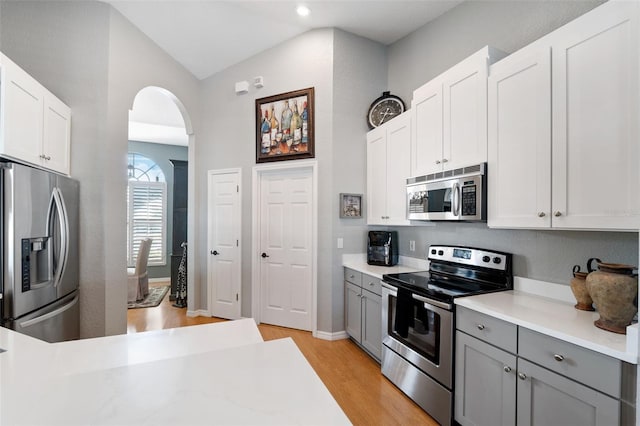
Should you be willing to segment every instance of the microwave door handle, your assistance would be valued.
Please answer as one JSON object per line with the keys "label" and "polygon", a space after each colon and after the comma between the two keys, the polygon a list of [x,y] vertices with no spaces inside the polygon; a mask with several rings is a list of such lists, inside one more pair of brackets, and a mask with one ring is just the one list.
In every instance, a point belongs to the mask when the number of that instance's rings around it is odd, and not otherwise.
{"label": "microwave door handle", "polygon": [[452,196],[453,200],[452,199],[453,207],[453,212],[452,212],[455,217],[458,217],[460,214],[460,186],[458,182],[455,182],[453,186],[453,192]]}

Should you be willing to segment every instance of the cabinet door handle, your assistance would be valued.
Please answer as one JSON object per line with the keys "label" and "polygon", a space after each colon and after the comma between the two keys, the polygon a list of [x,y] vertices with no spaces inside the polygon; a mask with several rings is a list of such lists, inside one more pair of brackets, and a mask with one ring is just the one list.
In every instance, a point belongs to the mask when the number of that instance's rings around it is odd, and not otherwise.
{"label": "cabinet door handle", "polygon": [[546,213],[544,212],[539,212],[538,215],[538,217],[542,217],[541,218],[546,216]]}
{"label": "cabinet door handle", "polygon": [[41,154],[40,156],[39,154],[39,158],[44,159],[46,158],[45,155]]}
{"label": "cabinet door handle", "polygon": [[556,361],[561,362],[564,360],[564,356],[559,354],[554,354],[553,356]]}
{"label": "cabinet door handle", "polygon": [[352,274],[353,275],[350,275],[351,280],[352,279],[356,277]]}
{"label": "cabinet door handle", "polygon": [[508,366],[504,366],[503,369],[506,373],[510,373],[512,369],[510,369],[512,368]]}
{"label": "cabinet door handle", "polygon": [[518,377],[522,380],[526,380],[527,377],[526,374],[525,374],[521,372],[519,374],[518,372]]}
{"label": "cabinet door handle", "polygon": [[559,211],[556,211],[554,214],[555,217],[559,217],[563,214]]}
{"label": "cabinet door handle", "polygon": [[445,158],[443,158],[442,161],[443,163],[447,163],[449,161]]}
{"label": "cabinet door handle", "polygon": [[482,324],[477,324],[478,331],[479,330],[484,330],[485,328],[486,327]]}
{"label": "cabinet door handle", "polygon": [[439,164],[442,162],[440,160],[436,160],[435,163],[435,164]]}
{"label": "cabinet door handle", "polygon": [[368,286],[372,286],[376,285],[372,282],[367,283],[370,285]]}

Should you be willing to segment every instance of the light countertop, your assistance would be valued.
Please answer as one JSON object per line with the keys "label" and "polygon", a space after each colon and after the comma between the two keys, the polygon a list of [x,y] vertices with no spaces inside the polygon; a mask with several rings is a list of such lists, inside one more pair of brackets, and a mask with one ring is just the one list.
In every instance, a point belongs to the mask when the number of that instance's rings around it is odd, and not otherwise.
{"label": "light countertop", "polygon": [[362,254],[354,254],[350,255],[343,255],[343,266],[375,277],[382,280],[382,275],[386,274],[412,272],[423,271],[429,269],[426,260],[401,257],[399,264],[390,267],[384,266],[368,265],[366,259],[366,255]]}
{"label": "light countertop", "polygon": [[602,330],[594,326],[593,322],[600,317],[597,312],[588,312],[575,309],[572,303],[540,296],[521,291],[507,291],[460,298],[455,299],[456,305],[465,307],[565,341],[634,364],[638,364],[637,324],[628,328],[628,335],[622,335]]}
{"label": "light countertop", "polygon": [[0,328],[0,347],[8,350],[0,355],[0,424],[101,424],[150,424],[349,424],[348,419],[292,340],[285,338],[264,343],[252,318],[176,329],[51,344]]}

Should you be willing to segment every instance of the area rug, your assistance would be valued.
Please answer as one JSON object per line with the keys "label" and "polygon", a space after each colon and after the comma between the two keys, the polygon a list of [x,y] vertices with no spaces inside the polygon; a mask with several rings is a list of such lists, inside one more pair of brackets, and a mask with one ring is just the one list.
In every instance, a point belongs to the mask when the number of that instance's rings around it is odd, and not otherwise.
{"label": "area rug", "polygon": [[159,305],[162,301],[168,292],[170,287],[168,286],[161,286],[157,287],[149,287],[149,294],[142,300],[138,302],[132,302],[128,303],[128,309],[155,307]]}

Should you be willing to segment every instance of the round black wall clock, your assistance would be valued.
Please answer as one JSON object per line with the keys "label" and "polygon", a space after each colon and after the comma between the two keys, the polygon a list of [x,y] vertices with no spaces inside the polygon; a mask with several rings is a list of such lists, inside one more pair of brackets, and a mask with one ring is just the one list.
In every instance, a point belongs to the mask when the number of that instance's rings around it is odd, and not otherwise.
{"label": "round black wall clock", "polygon": [[370,129],[377,127],[405,111],[405,105],[401,98],[395,95],[391,95],[389,91],[386,91],[378,98],[372,102],[367,114],[367,121]]}

